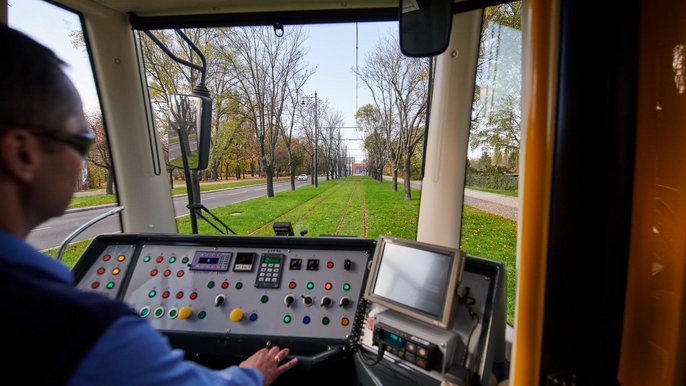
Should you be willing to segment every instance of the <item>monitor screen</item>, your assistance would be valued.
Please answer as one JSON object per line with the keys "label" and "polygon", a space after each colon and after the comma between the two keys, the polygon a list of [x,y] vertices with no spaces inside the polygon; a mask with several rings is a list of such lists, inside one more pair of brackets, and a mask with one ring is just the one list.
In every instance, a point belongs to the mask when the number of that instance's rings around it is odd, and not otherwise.
{"label": "monitor screen", "polygon": [[372,263],[372,269],[365,293],[366,299],[411,317],[445,328],[450,328],[456,287],[459,283],[465,258],[459,249],[450,248],[413,241],[384,237],[380,237]]}

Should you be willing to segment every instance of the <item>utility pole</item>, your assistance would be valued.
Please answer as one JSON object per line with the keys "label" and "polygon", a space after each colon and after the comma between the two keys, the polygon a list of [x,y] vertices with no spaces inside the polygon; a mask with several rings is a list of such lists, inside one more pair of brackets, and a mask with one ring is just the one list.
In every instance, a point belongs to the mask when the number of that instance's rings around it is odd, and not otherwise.
{"label": "utility pole", "polygon": [[314,94],[315,104],[314,122],[315,132],[314,157],[314,168],[313,166],[314,171],[313,175],[314,183],[315,188],[318,188],[318,130],[318,121],[317,117],[318,111],[318,103],[317,90]]}
{"label": "utility pole", "polygon": [[[314,94],[314,132],[315,130],[314,137],[315,135],[314,144],[313,174],[312,179],[315,189],[318,187],[318,131],[318,98],[316,90]],[[305,103],[304,99],[313,98],[312,96],[302,96],[303,100],[301,103],[303,106]]]}

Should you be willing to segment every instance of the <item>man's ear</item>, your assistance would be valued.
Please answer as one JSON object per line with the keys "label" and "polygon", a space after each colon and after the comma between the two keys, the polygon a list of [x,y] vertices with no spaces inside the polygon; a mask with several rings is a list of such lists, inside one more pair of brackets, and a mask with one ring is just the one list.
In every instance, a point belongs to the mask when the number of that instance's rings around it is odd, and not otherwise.
{"label": "man's ear", "polygon": [[10,130],[0,137],[0,162],[4,171],[22,182],[30,182],[35,178],[37,169],[39,165],[41,153],[40,144],[36,138],[25,130]]}

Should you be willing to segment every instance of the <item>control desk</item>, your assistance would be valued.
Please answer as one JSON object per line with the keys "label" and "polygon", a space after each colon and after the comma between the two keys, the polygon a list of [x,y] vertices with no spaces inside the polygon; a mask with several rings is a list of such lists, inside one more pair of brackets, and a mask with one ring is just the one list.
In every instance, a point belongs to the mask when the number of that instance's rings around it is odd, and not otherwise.
{"label": "control desk", "polygon": [[360,317],[357,313],[368,270],[367,265],[374,251],[376,240],[338,237],[327,238],[119,234],[98,236],[91,244],[74,268],[78,287],[102,293],[125,302],[157,329],[169,337],[173,345],[194,354],[247,356],[266,345],[274,344],[290,348],[293,355],[301,356],[304,367],[312,360],[343,352],[357,337]]}
{"label": "control desk", "polygon": [[[493,372],[498,380],[507,372],[504,354],[504,269],[501,263],[467,256],[462,281],[470,290],[471,305],[457,304],[452,327],[439,329],[368,302],[364,296],[378,240],[350,237],[226,236],[142,234],[115,234],[96,236],[73,269],[78,288],[98,292],[126,303],[168,338],[173,347],[184,349],[187,358],[212,368],[222,368],[239,362],[259,349],[271,345],[290,348],[291,355],[300,358],[300,364],[277,380],[276,385],[318,385],[324,381],[330,385],[439,385],[449,371],[462,368],[472,373],[470,384],[488,385]],[[383,360],[370,363],[378,354],[381,342],[385,343]]]}

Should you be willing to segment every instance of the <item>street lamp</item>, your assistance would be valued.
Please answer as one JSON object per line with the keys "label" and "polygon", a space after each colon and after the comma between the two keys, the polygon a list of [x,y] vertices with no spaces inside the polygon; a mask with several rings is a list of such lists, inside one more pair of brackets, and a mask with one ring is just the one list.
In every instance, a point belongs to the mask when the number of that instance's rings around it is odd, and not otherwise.
{"label": "street lamp", "polygon": [[[318,186],[318,130],[317,109],[318,111],[317,104],[318,96],[317,98],[317,93],[315,90],[314,95],[314,104],[315,108],[314,117],[314,122],[315,138],[314,149],[313,172],[313,180],[315,188],[319,187]],[[313,97],[304,96],[303,99],[307,99],[311,98]],[[304,105],[304,100],[302,102]]]}

